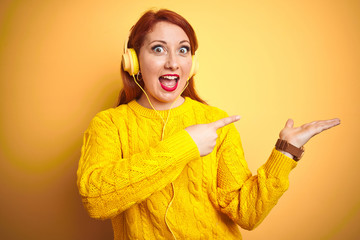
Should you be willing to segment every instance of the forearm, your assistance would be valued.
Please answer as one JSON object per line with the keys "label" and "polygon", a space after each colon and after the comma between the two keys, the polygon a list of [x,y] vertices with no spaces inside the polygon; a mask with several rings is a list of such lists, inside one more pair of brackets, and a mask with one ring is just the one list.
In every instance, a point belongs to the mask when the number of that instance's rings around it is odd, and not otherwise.
{"label": "forearm", "polygon": [[[287,189],[289,184],[288,179],[289,172],[296,166],[296,162],[288,158],[274,149],[269,159],[258,171],[257,177],[248,175],[246,180],[242,182],[241,178],[237,181],[235,181],[229,177],[220,181],[217,190],[217,197],[220,210],[225,213],[239,225],[243,228],[248,229],[252,229],[259,225],[276,204],[278,200]],[[233,182],[233,186],[221,184],[221,182],[229,182]]]}

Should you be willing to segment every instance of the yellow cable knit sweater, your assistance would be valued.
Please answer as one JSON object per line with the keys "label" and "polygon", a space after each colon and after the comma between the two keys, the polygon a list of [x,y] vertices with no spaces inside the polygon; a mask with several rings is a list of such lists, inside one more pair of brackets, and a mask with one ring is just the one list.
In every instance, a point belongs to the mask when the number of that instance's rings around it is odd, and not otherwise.
{"label": "yellow cable knit sweater", "polygon": [[[77,173],[78,177],[77,183],[83,202],[91,217],[99,219],[111,219],[113,227],[115,239],[174,239],[165,222],[165,213],[167,222],[177,239],[227,239],[242,239],[237,224],[246,229],[253,229],[262,221],[288,187],[288,174],[296,166],[296,162],[274,149],[266,163],[258,169],[257,176],[252,176],[245,161],[239,134],[233,124],[219,129],[217,143],[212,153],[201,158],[196,144],[184,129],[191,125],[213,122],[227,116],[225,112],[217,108],[202,104],[187,97],[182,105],[173,109],[166,127],[164,140],[160,142],[163,123],[154,110],[142,107],[135,101],[98,113],[85,133],[81,157]],[[174,185],[174,199],[166,214],[167,208],[173,196],[171,181]],[[158,111],[166,119],[167,111]]]}

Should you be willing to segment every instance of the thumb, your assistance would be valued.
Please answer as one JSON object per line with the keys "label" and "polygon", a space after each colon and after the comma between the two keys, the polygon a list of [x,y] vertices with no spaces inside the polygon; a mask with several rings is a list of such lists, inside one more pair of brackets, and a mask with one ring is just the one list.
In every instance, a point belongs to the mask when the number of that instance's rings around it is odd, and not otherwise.
{"label": "thumb", "polygon": [[291,119],[288,119],[285,125],[286,128],[293,128],[294,124],[294,123],[293,119],[289,118]]}

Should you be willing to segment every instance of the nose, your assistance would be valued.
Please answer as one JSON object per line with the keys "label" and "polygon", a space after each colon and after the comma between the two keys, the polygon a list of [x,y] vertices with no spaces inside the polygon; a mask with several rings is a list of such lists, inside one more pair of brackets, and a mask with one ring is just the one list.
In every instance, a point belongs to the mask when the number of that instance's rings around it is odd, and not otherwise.
{"label": "nose", "polygon": [[177,70],[179,68],[179,64],[177,60],[176,54],[170,53],[169,53],[167,57],[166,64],[165,63],[165,68],[172,70]]}

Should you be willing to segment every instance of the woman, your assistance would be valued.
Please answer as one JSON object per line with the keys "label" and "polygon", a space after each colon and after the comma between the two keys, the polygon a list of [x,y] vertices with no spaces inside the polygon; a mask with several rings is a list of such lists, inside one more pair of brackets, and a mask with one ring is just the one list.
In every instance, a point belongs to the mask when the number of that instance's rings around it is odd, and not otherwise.
{"label": "woman", "polygon": [[247,229],[253,229],[262,221],[288,187],[288,174],[296,165],[302,153],[302,146],[313,136],[340,123],[338,119],[313,122],[293,129],[293,121],[289,119],[280,134],[279,142],[264,165],[259,168],[256,177],[251,174],[245,161],[239,135],[235,127],[232,123],[239,120],[238,116],[228,117],[226,113],[214,107],[209,106],[195,93],[193,76],[196,71],[196,61],[193,56],[197,48],[196,36],[190,24],[181,16],[168,10],[147,11],[132,28],[126,52],[123,57],[122,76],[125,88],[121,92],[119,106],[99,113],[94,118],[84,135],[84,142],[78,170],[78,186],[83,202],[91,217],[112,220],[115,239],[242,239],[237,225]]}

